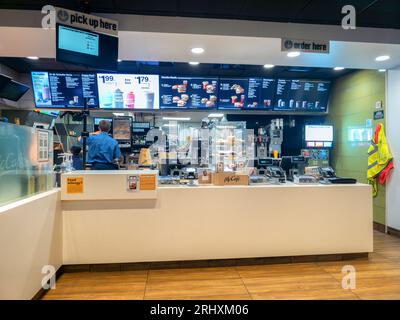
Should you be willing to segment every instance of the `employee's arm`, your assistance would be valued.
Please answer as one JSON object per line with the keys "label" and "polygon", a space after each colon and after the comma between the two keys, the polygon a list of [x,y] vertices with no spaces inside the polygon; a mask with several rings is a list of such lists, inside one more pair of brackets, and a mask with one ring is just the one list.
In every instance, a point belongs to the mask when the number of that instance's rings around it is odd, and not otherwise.
{"label": "employee's arm", "polygon": [[[89,137],[92,135],[97,135],[101,133],[101,131],[95,131],[97,132],[89,133]],[[82,140],[82,136],[79,136],[78,138],[78,142],[81,142]]]}

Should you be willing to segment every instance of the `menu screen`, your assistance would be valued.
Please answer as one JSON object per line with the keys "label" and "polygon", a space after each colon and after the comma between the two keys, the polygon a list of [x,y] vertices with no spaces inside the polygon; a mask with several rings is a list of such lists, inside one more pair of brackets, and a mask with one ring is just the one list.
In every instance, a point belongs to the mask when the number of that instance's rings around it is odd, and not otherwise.
{"label": "menu screen", "polygon": [[183,108],[206,109],[216,108],[218,88],[218,78],[212,78],[182,77],[170,76],[160,76],[160,108]]}
{"label": "menu screen", "polygon": [[276,88],[276,79],[260,78],[249,78],[247,97],[247,101],[244,107],[245,109],[264,110],[272,110],[273,106],[273,102],[275,94]]}
{"label": "menu screen", "polygon": [[300,80],[290,80],[280,79],[277,81],[276,96],[274,110],[295,111],[304,111],[325,112],[327,109],[329,95],[330,81]]}
{"label": "menu screen", "polygon": [[219,92],[218,107],[220,109],[226,109],[239,110],[244,108],[247,102],[247,98],[249,85],[249,79],[245,78],[246,79],[238,79],[220,78]]}
{"label": "menu screen", "polygon": [[32,72],[32,81],[36,106],[39,107],[79,108],[83,107],[86,100],[89,107],[94,107],[98,106],[97,95],[96,74],[92,73],[75,73],[45,72]]}
{"label": "menu screen", "polygon": [[150,110],[159,109],[159,102],[158,98],[159,94],[159,75],[146,75],[124,74],[111,74],[99,73],[97,76],[99,99],[100,108],[109,109],[145,109]]}

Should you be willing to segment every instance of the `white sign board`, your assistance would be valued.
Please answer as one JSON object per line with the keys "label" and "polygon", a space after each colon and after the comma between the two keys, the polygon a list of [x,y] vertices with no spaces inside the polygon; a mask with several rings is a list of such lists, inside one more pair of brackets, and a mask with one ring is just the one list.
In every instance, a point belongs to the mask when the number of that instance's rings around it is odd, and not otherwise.
{"label": "white sign board", "polygon": [[92,31],[94,32],[106,34],[114,36],[118,36],[118,21],[96,16],[91,15],[58,7],[55,7],[56,11],[56,23]]}
{"label": "white sign board", "polygon": [[310,53],[320,53],[329,54],[330,50],[330,42],[323,40],[303,40],[297,39],[281,38],[281,51],[285,52],[286,51],[294,51]]}

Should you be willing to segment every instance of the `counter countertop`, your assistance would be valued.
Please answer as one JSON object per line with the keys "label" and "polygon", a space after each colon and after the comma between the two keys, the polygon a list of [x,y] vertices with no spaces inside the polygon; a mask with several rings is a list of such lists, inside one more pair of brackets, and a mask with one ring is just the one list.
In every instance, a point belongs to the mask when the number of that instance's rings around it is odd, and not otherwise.
{"label": "counter countertop", "polygon": [[210,188],[208,189],[216,188],[220,189],[221,188],[227,188],[225,189],[234,188],[302,188],[319,187],[323,188],[342,187],[346,188],[347,187],[369,187],[369,185],[360,183],[354,184],[296,184],[292,182],[288,182],[284,184],[257,184],[247,185],[227,186],[205,185],[159,185],[159,189],[167,189],[165,188],[174,189],[180,189],[184,188],[191,189],[201,189]]}

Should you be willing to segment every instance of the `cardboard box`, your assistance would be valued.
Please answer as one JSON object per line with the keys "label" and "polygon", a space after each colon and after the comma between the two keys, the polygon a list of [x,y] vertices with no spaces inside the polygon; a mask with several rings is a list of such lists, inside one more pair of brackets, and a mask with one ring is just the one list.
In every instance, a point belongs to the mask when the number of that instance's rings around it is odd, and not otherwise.
{"label": "cardboard box", "polygon": [[212,176],[212,184],[222,186],[227,185],[249,185],[249,177],[247,174],[239,173],[228,172],[225,172],[221,173],[213,173]]}

